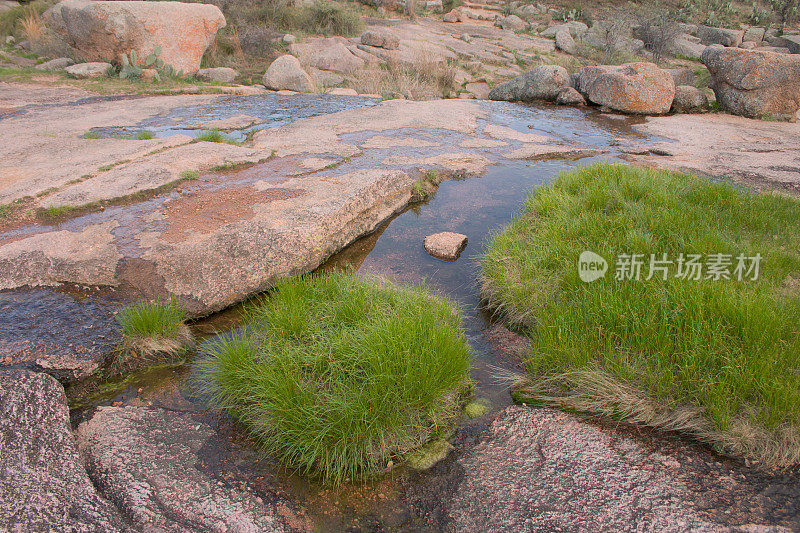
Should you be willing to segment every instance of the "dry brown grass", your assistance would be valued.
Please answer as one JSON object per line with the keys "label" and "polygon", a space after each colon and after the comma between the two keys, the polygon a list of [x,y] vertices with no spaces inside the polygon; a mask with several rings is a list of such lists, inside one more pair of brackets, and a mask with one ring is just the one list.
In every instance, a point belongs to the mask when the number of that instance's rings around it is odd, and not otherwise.
{"label": "dry brown grass", "polygon": [[167,336],[161,335],[126,335],[117,350],[109,366],[110,375],[121,375],[156,365],[181,364],[187,352],[195,347],[194,337],[189,327],[181,323],[176,332]]}
{"label": "dry brown grass", "polygon": [[40,40],[44,36],[45,30],[44,24],[40,14],[34,8],[29,8],[23,18],[18,23],[20,27],[20,31],[24,38],[32,42]]}
{"label": "dry brown grass", "polygon": [[455,96],[457,91],[455,79],[456,69],[442,58],[419,52],[413,57],[412,61],[408,62],[389,61],[381,65],[371,65],[361,70],[348,79],[348,84],[360,93],[380,94],[385,97],[392,98],[401,97],[411,99],[426,99]]}
{"label": "dry brown grass", "polygon": [[578,370],[553,377],[534,380],[524,375],[507,373],[497,376],[511,383],[515,400],[519,402],[539,404],[580,413],[589,413],[633,424],[686,434],[711,446],[723,453],[751,458],[772,466],[788,467],[800,463],[800,433],[796,428],[784,425],[769,431],[754,424],[745,417],[736,418],[724,432],[717,430],[697,406],[683,405],[672,408],[634,387],[620,382],[604,372],[595,370]]}

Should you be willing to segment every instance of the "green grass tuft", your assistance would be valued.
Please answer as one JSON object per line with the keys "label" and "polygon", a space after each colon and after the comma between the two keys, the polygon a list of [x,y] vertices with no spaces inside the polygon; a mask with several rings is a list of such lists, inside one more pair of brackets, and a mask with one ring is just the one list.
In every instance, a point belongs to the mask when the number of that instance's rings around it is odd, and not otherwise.
{"label": "green grass tuft", "polygon": [[133,138],[135,140],[150,140],[155,138],[155,137],[154,133],[148,130],[143,130],[136,133]]}
{"label": "green grass tuft", "polygon": [[[527,201],[524,213],[497,234],[482,260],[482,294],[489,306],[532,337],[533,347],[527,366],[529,378],[516,397],[671,429],[687,431],[727,452],[757,458],[776,464],[793,464],[800,460],[800,205],[796,200],[744,191],[732,186],[682,174],[607,165],[595,165],[561,174],[553,184],[536,190]],[[674,260],[681,254],[731,254],[734,259],[739,254],[764,256],[759,280],[678,280],[674,268],[666,281],[659,276],[645,282],[650,254],[665,254]],[[587,284],[579,279],[577,261],[583,250],[592,250],[610,262],[606,277]],[[642,281],[616,281],[614,263],[619,253],[645,254]]]}
{"label": "green grass tuft", "polygon": [[459,416],[468,390],[469,348],[461,328],[460,317],[449,302],[440,300],[421,288],[407,288],[341,273],[320,276],[306,276],[279,281],[273,293],[248,309],[248,325],[242,332],[207,343],[202,350],[205,356],[200,384],[216,405],[236,415],[280,461],[304,474],[318,475],[332,485],[382,472],[390,458],[396,461],[426,442],[443,434]]}
{"label": "green grass tuft", "polygon": [[121,374],[159,364],[174,364],[182,362],[186,352],[194,346],[194,337],[185,322],[186,315],[183,309],[174,302],[152,302],[144,301],[126,307],[117,313],[115,318],[121,326],[123,338],[116,355],[111,364],[112,375]]}
{"label": "green grass tuft", "polygon": [[175,334],[186,319],[184,311],[173,302],[162,303],[158,302],[141,302],[127,307],[117,313],[116,319],[122,327],[123,335],[130,337],[141,336],[169,336]]}
{"label": "green grass tuft", "polygon": [[211,142],[222,143],[235,144],[233,145],[239,144],[238,142],[219,131],[220,130],[213,129],[209,130],[203,130],[196,138],[197,141]]}
{"label": "green grass tuft", "polygon": [[194,180],[199,179],[200,175],[199,171],[195,170],[185,170],[180,173],[180,175],[181,179],[186,180]]}

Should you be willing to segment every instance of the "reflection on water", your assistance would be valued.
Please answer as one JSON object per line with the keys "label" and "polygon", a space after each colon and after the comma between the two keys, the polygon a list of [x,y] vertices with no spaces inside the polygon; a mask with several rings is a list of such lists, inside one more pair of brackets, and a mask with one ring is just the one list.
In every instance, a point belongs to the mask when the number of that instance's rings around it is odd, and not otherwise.
{"label": "reflection on water", "polygon": [[[503,384],[494,379],[495,368],[517,369],[519,349],[513,358],[486,340],[491,318],[481,311],[478,282],[480,253],[496,231],[521,211],[525,197],[535,188],[552,180],[561,170],[590,163],[590,158],[577,161],[510,162],[491,167],[480,177],[442,182],[434,197],[399,214],[370,235],[360,239],[329,260],[319,269],[351,268],[365,275],[378,275],[403,283],[423,283],[459,304],[474,358],[473,376],[479,396],[487,397],[496,410],[512,401]],[[363,486],[348,486],[334,491],[288,473],[257,454],[251,440],[227,416],[209,412],[190,384],[197,365],[190,362],[181,368],[161,369],[128,379],[119,389],[100,395],[92,404],[156,405],[171,409],[204,413],[224,438],[223,449],[214,451],[213,465],[233,461],[232,450],[249,450],[248,460],[236,464],[237,476],[270,480],[254,486],[266,495],[280,490],[305,507],[319,530],[339,531],[355,526],[374,531],[397,527],[417,529],[412,513],[398,498],[398,485],[390,476]],[[585,110],[483,103],[489,122],[500,121],[524,133],[528,131],[609,149],[613,158],[614,146],[636,137],[630,129],[630,120],[616,119]],[[272,125],[359,105],[373,105],[363,100],[326,100],[318,98],[286,98],[286,109],[259,105],[259,99],[251,97],[223,97],[204,107],[188,108],[141,123],[135,127],[155,131],[158,136],[176,132],[195,122],[230,116],[233,112],[261,117]],[[425,236],[444,230],[467,234],[469,244],[456,262],[443,262],[428,255],[422,246]],[[241,305],[196,322],[192,327],[197,335],[208,338],[234,330],[242,324]],[[80,420],[82,410],[74,410],[74,422]]]}

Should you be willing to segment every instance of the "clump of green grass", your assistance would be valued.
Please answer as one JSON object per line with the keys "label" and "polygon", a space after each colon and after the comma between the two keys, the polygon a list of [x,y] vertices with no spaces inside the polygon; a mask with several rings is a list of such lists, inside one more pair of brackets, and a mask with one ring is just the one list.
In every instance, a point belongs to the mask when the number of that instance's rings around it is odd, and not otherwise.
{"label": "clump of green grass", "polygon": [[231,138],[220,131],[215,129],[211,129],[209,130],[203,130],[196,138],[197,141],[211,142],[222,143],[235,144],[233,145],[239,144],[237,141]]}
{"label": "clump of green grass", "polygon": [[[534,345],[527,363],[528,376],[516,392],[517,400],[533,401],[689,433],[729,453],[757,458],[773,464],[788,465],[800,461],[800,202],[779,196],[757,194],[684,174],[606,165],[595,165],[560,175],[554,184],[536,190],[527,201],[524,213],[496,235],[482,259],[482,295],[489,306],[531,337]],[[645,282],[649,265],[643,267],[641,281],[616,281],[615,260],[619,253],[642,254],[647,264],[651,254],[676,260],[680,254],[731,254],[734,270],[738,254],[763,256],[758,280],[690,280],[677,278],[675,265],[665,281],[660,273]],[[610,263],[606,276],[591,283],[580,281],[577,264],[579,255],[587,249],[597,253]]]}
{"label": "clump of green grass", "polygon": [[203,346],[201,387],[217,405],[238,417],[273,455],[288,466],[333,484],[365,477],[383,470],[390,459],[396,462],[431,439],[442,435],[459,415],[468,391],[469,351],[458,313],[449,302],[437,298],[422,288],[400,287],[384,282],[336,272],[328,275],[290,278],[278,283],[273,293],[248,309],[248,326],[239,333],[220,338]]}
{"label": "clump of green grass", "polygon": [[95,130],[88,130],[83,136],[83,138],[88,139],[98,139],[102,138],[102,136],[100,132]]}
{"label": "clump of green grass", "polygon": [[151,302],[145,301],[128,306],[117,313],[116,319],[121,326],[123,338],[115,356],[110,365],[112,375],[117,375],[159,364],[176,364],[182,362],[187,351],[194,347],[194,339],[191,331],[185,323],[186,315],[182,308],[172,301],[164,302]]}
{"label": "clump of green grass", "polygon": [[36,209],[36,217],[41,221],[47,223],[54,222],[58,222],[70,217],[76,210],[75,206],[64,205],[59,206],[53,206]]}
{"label": "clump of green grass", "polygon": [[134,141],[135,140],[150,140],[155,138],[155,136],[153,132],[148,130],[143,130],[138,132],[133,136]]}
{"label": "clump of green grass", "polygon": [[199,179],[200,175],[199,171],[193,170],[185,170],[180,173],[180,175],[181,179],[186,180],[194,180]]}

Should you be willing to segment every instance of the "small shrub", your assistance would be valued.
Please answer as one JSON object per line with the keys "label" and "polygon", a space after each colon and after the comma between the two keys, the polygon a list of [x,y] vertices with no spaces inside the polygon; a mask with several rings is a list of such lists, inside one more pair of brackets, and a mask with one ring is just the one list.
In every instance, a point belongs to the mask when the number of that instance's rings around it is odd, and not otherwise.
{"label": "small shrub", "polygon": [[337,2],[326,0],[317,0],[299,15],[301,28],[309,32],[327,35],[354,36],[360,34],[363,30],[364,25],[360,15],[351,8]]}
{"label": "small shrub", "polygon": [[765,24],[769,22],[771,14],[769,10],[760,8],[756,2],[752,2],[752,11],[751,15],[749,19],[749,23],[756,26],[760,26]]}
{"label": "small shrub", "polygon": [[90,130],[83,135],[83,138],[88,139],[98,139],[102,138],[102,136],[100,132],[95,130]]}
{"label": "small shrub", "polygon": [[199,171],[193,170],[183,170],[180,175],[181,179],[186,180],[194,180],[199,179],[200,175]]}
{"label": "small shrub", "polygon": [[55,2],[48,0],[36,0],[27,4],[15,6],[0,13],[0,36],[9,35],[15,35],[21,37],[25,37],[23,33],[25,26],[24,21],[32,17],[32,14],[41,21],[40,15]]}
{"label": "small shrub", "polygon": [[361,93],[381,94],[387,98],[395,98],[401,96],[411,99],[450,97],[456,95],[458,88],[455,81],[456,69],[441,57],[431,57],[421,53],[414,55],[411,62],[390,61],[379,66],[373,66],[360,70],[357,75],[349,80],[350,84]]}
{"label": "small shrub", "polygon": [[775,12],[782,27],[783,28],[796,22],[800,16],[800,0],[771,0],[771,4]]}
{"label": "small shrub", "polygon": [[658,65],[668,53],[674,44],[676,39],[682,32],[675,14],[665,9],[657,8],[657,9],[640,13],[638,19],[639,24],[635,35],[644,42],[645,48],[653,54],[653,61]]}
{"label": "small shrub", "polygon": [[336,273],[323,276],[305,276],[279,281],[273,293],[248,309],[248,325],[238,333],[204,344],[200,385],[216,405],[237,416],[270,452],[286,465],[334,484],[366,477],[382,471],[390,459],[397,461],[430,440],[445,433],[460,414],[468,390],[469,352],[458,314],[450,304],[421,289],[400,287],[382,281],[366,280],[350,274]]}
{"label": "small shrub", "polygon": [[170,301],[165,303],[155,302],[142,302],[128,306],[117,313],[116,318],[122,329],[123,339],[111,363],[112,374],[120,374],[159,364],[174,364],[182,362],[187,351],[194,347],[194,337],[185,322],[186,318],[185,313],[175,302]]}
{"label": "small shrub", "polygon": [[137,140],[150,140],[155,138],[155,137],[154,133],[148,130],[143,130],[138,132],[134,135],[134,139]]}
{"label": "small shrub", "polygon": [[23,37],[31,42],[36,41],[42,38],[44,34],[44,24],[40,15],[36,9],[29,7],[26,14],[18,23],[20,27],[20,32]]}

